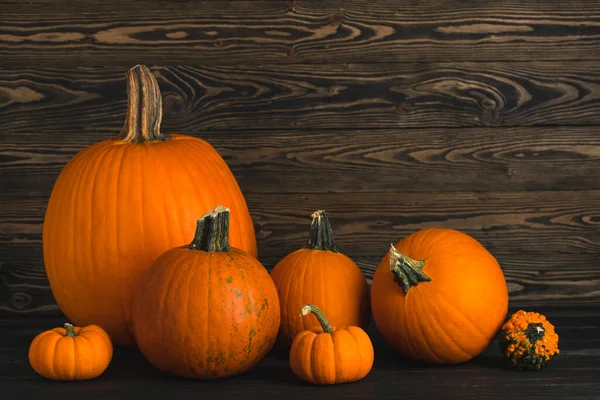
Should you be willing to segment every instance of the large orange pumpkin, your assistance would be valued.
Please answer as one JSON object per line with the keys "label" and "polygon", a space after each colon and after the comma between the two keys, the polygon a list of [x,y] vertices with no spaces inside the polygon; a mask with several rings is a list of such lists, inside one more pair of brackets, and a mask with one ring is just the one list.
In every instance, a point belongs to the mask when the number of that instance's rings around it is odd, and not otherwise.
{"label": "large orange pumpkin", "polygon": [[230,211],[223,207],[218,207],[199,220],[195,237],[189,246],[181,246],[167,251],[154,262],[144,276],[135,292],[132,313],[132,328],[141,352],[152,365],[167,373],[187,378],[214,379],[241,374],[259,363],[270,350],[275,342],[280,322],[279,305],[276,289],[267,271],[258,260],[242,250],[230,246],[228,235]]}
{"label": "large orange pumpkin", "polygon": [[160,132],[162,109],[158,84],[150,71],[145,66],[136,66],[127,73],[129,104],[125,125],[120,135],[85,148],[70,160],[59,175],[48,202],[43,229],[43,248],[45,267],[53,294],[61,310],[76,325],[97,324],[107,331],[115,345],[134,345],[128,324],[133,286],[156,257],[170,248],[184,244],[194,233],[197,216],[202,215],[219,203],[231,208],[231,243],[257,257],[257,250],[253,224],[243,195],[227,164],[210,144],[198,138],[177,134],[165,135]]}
{"label": "large orange pumpkin", "polygon": [[373,316],[378,329],[389,344],[401,354],[412,359],[429,363],[452,364],[466,361],[480,354],[491,342],[504,322],[508,309],[508,291],[503,273],[496,259],[476,240],[465,233],[450,229],[432,228],[415,232],[397,243],[381,261],[374,275],[371,288],[371,299]]}
{"label": "large orange pumpkin", "polygon": [[320,322],[311,314],[304,317],[297,311],[307,303],[316,304],[327,314],[331,324],[341,327],[346,326],[356,326],[366,329],[369,325],[371,316],[367,281],[361,270],[351,258],[338,251],[327,215],[323,209],[313,213],[306,246],[287,255],[276,264],[270,274],[278,290],[281,310],[281,323],[277,346],[281,349],[289,349],[296,335],[302,331],[312,328]]}

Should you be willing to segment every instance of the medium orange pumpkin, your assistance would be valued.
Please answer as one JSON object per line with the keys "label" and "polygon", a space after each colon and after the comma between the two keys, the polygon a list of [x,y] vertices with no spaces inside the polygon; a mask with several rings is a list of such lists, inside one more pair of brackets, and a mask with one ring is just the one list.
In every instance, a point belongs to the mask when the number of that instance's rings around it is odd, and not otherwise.
{"label": "medium orange pumpkin", "polygon": [[277,291],[268,273],[258,260],[242,250],[229,246],[228,234],[230,213],[228,208],[218,207],[198,221],[196,235],[190,246],[181,246],[167,251],[155,261],[141,280],[134,297],[132,313],[132,329],[141,352],[152,365],[167,373],[189,378],[214,379],[240,374],[255,366],[271,349],[276,339],[280,318]]}
{"label": "medium orange pumpkin", "polygon": [[45,267],[53,295],[64,314],[77,325],[98,324],[106,330],[116,345],[134,345],[128,325],[128,317],[134,285],[156,257],[170,248],[184,244],[193,235],[197,216],[205,213],[219,203],[231,208],[231,243],[257,257],[256,241],[252,221],[242,192],[226,163],[209,143],[195,137],[176,134],[167,135],[160,133],[162,113],[161,96],[156,80],[147,68],[139,65],[131,69],[127,75],[129,103],[125,126],[118,137],[89,146],[74,156],[59,174],[48,203],[43,228],[43,248]]}
{"label": "medium orange pumpkin", "polygon": [[271,276],[278,290],[281,310],[281,323],[277,347],[289,349],[294,338],[298,333],[319,323],[313,314],[304,318],[297,312],[305,303],[318,304],[327,315],[332,324],[338,326],[354,325],[366,329],[370,322],[370,314],[368,288],[366,278],[355,262],[344,254],[338,251],[327,215],[323,209],[313,213],[306,247],[292,252],[279,261],[271,272]]}
{"label": "medium orange pumpkin", "polygon": [[30,345],[28,356],[30,364],[37,373],[46,378],[56,380],[86,380],[96,378],[104,372],[110,363],[113,353],[112,343],[108,335],[101,327],[94,325],[78,327],[66,322],[64,326],[45,331],[36,336]]}
{"label": "medium orange pumpkin", "polygon": [[371,370],[374,360],[374,351],[371,340],[364,330],[356,326],[348,326],[337,329],[330,324],[322,310],[316,306],[308,304],[301,308],[301,315],[306,316],[312,314],[316,317],[320,325],[301,332],[294,338],[290,352],[290,365],[293,372],[301,379],[314,384],[336,384],[353,382],[364,378]]}
{"label": "medium orange pumpkin", "polygon": [[453,364],[466,361],[480,354],[491,342],[502,325],[508,311],[508,291],[503,273],[496,259],[476,240],[463,232],[441,228],[429,228],[413,233],[397,243],[381,261],[374,275],[371,288],[371,299],[373,316],[378,329],[389,344],[404,356],[416,360],[429,363]]}

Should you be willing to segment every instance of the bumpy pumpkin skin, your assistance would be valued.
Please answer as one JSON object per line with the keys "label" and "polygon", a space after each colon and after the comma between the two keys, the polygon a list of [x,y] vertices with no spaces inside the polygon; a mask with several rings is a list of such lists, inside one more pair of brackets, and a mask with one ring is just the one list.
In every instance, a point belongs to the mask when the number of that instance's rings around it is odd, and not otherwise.
{"label": "bumpy pumpkin skin", "polygon": [[[318,324],[316,317],[311,314],[304,317],[297,312],[305,303],[318,304],[333,326],[357,326],[367,330],[371,317],[368,286],[365,276],[355,262],[344,254],[337,251],[329,223],[324,212],[320,210],[313,215],[307,248],[299,249],[287,255],[276,264],[271,272],[271,276],[278,290],[281,310],[281,324],[276,347],[290,350],[292,342],[297,334]],[[324,240],[317,240],[320,235],[322,239],[325,234]]]}
{"label": "bumpy pumpkin skin", "polygon": [[316,312],[322,314],[321,325],[300,332],[294,339],[290,351],[290,365],[292,370],[299,378],[310,383],[321,385],[329,385],[354,382],[364,378],[371,370],[374,360],[374,351],[371,340],[364,330],[356,326],[348,326],[337,329],[329,324],[321,310],[311,305],[305,305],[302,310],[302,315],[307,315],[306,307],[316,308]]}
{"label": "bumpy pumpkin skin", "polygon": [[132,313],[132,328],[139,348],[147,360],[157,368],[169,374],[196,379],[217,379],[244,373],[261,361],[274,345],[279,327],[280,313],[277,292],[269,274],[256,258],[239,249],[231,248],[226,251],[206,251],[182,246],[167,251],[155,261],[141,280],[134,297]]}
{"label": "bumpy pumpkin skin", "polygon": [[101,327],[94,325],[79,327],[65,323],[65,327],[58,327],[41,333],[34,338],[30,345],[28,357],[31,366],[39,374],[47,379],[58,380],[87,380],[95,378],[102,374],[110,363],[113,353],[112,343],[107,333]]}
{"label": "bumpy pumpkin skin", "polygon": [[527,312],[523,310],[519,310],[503,325],[499,341],[498,342],[503,355],[510,361],[512,366],[518,369],[538,370],[544,368],[554,357],[560,353],[558,346],[559,336],[556,334],[554,326],[547,320],[545,316],[535,312]]}
{"label": "bumpy pumpkin skin", "polygon": [[394,249],[413,260],[425,260],[421,274],[417,269],[409,271],[415,280],[406,286],[410,288],[405,294],[401,281],[390,269],[390,252],[383,257],[374,275],[371,288],[372,311],[376,325],[388,343],[398,352],[408,358],[422,362],[440,364],[454,364],[467,361],[478,355],[491,343],[505,320],[508,309],[508,291],[503,273],[495,258],[475,239],[464,233],[452,229],[428,228],[414,233],[395,244]]}
{"label": "bumpy pumpkin skin", "polygon": [[[98,324],[107,331],[115,345],[134,346],[128,324],[133,288],[155,258],[170,248],[186,244],[193,235],[197,217],[207,212],[218,203],[232,209],[231,244],[257,257],[256,242],[253,225],[245,200],[234,177],[223,159],[209,143],[191,136],[173,134],[168,138],[148,129],[142,132],[125,130],[121,137],[104,141],[85,148],[70,160],[59,175],[48,202],[43,229],[43,251],[45,267],[53,295],[64,314],[76,325]],[[136,102],[128,115],[128,122],[135,117]],[[141,82],[150,85],[148,76],[142,74]]]}

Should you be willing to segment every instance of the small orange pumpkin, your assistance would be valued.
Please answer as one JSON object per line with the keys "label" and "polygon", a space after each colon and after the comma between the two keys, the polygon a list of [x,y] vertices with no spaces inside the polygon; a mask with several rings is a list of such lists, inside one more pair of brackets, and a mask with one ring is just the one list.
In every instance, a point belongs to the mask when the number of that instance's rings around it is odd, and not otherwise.
{"label": "small orange pumpkin", "polygon": [[449,364],[465,362],[480,354],[493,340],[503,323],[508,311],[508,290],[503,273],[496,259],[476,240],[463,232],[442,228],[429,228],[413,233],[396,244],[381,261],[374,275],[371,290],[372,311],[376,326],[388,343],[401,354],[409,358],[426,363]]}
{"label": "small orange pumpkin", "polygon": [[65,322],[64,327],[57,327],[38,334],[30,344],[28,356],[30,364],[37,373],[46,378],[56,380],[86,380],[96,378],[104,372],[110,363],[113,353],[113,346],[107,333],[100,327],[96,325],[91,325],[83,327],[77,327]]}
{"label": "small orange pumpkin", "polygon": [[337,329],[330,324],[322,310],[315,305],[307,304],[302,307],[300,316],[306,316],[312,313],[321,325],[301,332],[294,338],[290,352],[290,365],[293,372],[301,379],[314,384],[328,385],[353,382],[364,378],[371,370],[374,360],[374,351],[371,340],[364,330],[356,326],[348,326]]}
{"label": "small orange pumpkin", "polygon": [[547,320],[545,316],[535,312],[526,312],[523,310],[519,310],[511,316],[511,317],[503,326],[498,344],[502,352],[507,359],[511,361],[512,366],[518,369],[528,369],[539,370],[548,364],[552,358],[560,353],[558,346],[559,337],[555,330],[554,326]]}
{"label": "small orange pumpkin", "polygon": [[135,291],[132,313],[132,329],[139,348],[147,360],[157,368],[167,373],[187,378],[214,379],[240,374],[247,371],[262,360],[272,347],[276,339],[280,319],[279,304],[276,289],[267,271],[256,258],[243,250],[231,247],[228,238],[230,209],[220,206],[201,218],[197,224],[196,234],[190,245],[177,247],[165,252],[152,264]]}
{"label": "small orange pumpkin", "polygon": [[271,272],[271,276],[278,290],[281,312],[281,324],[277,344],[279,348],[289,349],[294,338],[298,333],[317,324],[315,317],[302,318],[297,312],[305,303],[318,304],[328,316],[331,323],[337,326],[355,325],[367,329],[371,317],[369,303],[368,286],[364,274],[352,259],[338,251],[327,215],[323,209],[313,213],[306,247],[292,252],[279,261]]}

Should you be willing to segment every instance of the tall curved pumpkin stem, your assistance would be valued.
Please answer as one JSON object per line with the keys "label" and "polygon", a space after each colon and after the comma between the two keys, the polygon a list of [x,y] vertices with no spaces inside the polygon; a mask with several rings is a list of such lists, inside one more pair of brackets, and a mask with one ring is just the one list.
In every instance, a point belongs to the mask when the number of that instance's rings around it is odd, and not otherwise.
{"label": "tall curved pumpkin stem", "polygon": [[230,209],[219,205],[214,209],[206,214],[198,220],[194,240],[190,243],[189,248],[193,250],[200,250],[208,252],[229,252],[231,249],[229,239]]}
{"label": "tall curved pumpkin stem", "polygon": [[157,81],[149,69],[143,65],[136,65],[127,72],[128,109],[124,126],[120,134],[116,139],[124,142],[133,143],[144,143],[168,140],[171,136],[160,134],[160,127],[162,120],[162,100],[160,90]]}
{"label": "tall curved pumpkin stem", "polygon": [[323,332],[331,334],[334,332],[332,327],[325,315],[323,311],[318,307],[314,305],[310,304],[305,304],[301,309],[301,316],[305,316],[311,313],[315,315],[321,326],[323,330]]}
{"label": "tall curved pumpkin stem", "polygon": [[422,272],[425,262],[420,260],[415,260],[399,252],[392,243],[388,254],[390,269],[394,276],[394,281],[399,285],[400,285],[405,295],[406,295],[411,287],[415,286],[421,282],[431,281],[431,278]]}

